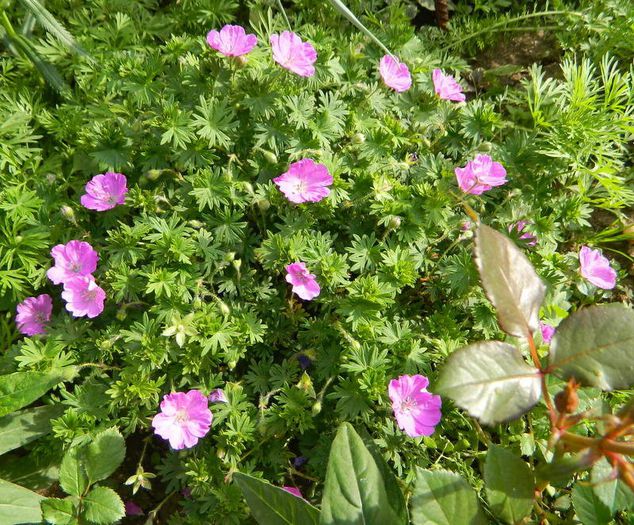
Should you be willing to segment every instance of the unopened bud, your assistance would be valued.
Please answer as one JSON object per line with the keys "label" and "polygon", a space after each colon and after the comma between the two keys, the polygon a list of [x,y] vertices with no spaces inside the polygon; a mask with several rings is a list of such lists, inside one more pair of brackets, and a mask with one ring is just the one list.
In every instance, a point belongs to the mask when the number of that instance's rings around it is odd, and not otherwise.
{"label": "unopened bud", "polygon": [[188,224],[193,227],[193,228],[198,229],[202,228],[204,225],[201,221],[193,219],[193,220],[188,221]]}
{"label": "unopened bud", "polygon": [[321,411],[322,409],[322,405],[321,401],[318,401],[314,403],[311,410],[312,415],[314,416],[318,415]]}
{"label": "unopened bud", "polygon": [[355,144],[363,144],[366,140],[366,136],[362,133],[355,133],[351,138],[351,142]]}
{"label": "unopened bud", "polygon": [[151,181],[155,181],[161,176],[162,172],[162,170],[153,169],[148,171],[145,175],[147,179]]}
{"label": "unopened bud", "polygon": [[228,368],[231,370],[235,369],[236,365],[237,367],[237,362],[236,360],[232,360],[227,363]]}
{"label": "unopened bud", "polygon": [[579,386],[573,378],[568,381],[565,388],[555,396],[554,402],[558,411],[563,414],[570,414],[576,411],[579,403],[579,399],[576,391]]}
{"label": "unopened bud", "polygon": [[400,217],[396,216],[393,216],[388,223],[388,229],[391,230],[398,229],[400,226],[402,221]]}
{"label": "unopened bud", "polygon": [[237,259],[232,262],[233,267],[235,268],[237,272],[239,272],[241,267],[242,262],[241,259]]}
{"label": "unopened bud", "polygon": [[63,217],[68,220],[74,224],[76,224],[76,220],[75,215],[73,209],[69,206],[65,205],[60,208],[60,212]]}
{"label": "unopened bud", "polygon": [[228,316],[231,312],[230,308],[229,307],[226,303],[219,299],[216,300],[217,304],[223,316]]}
{"label": "unopened bud", "polygon": [[255,202],[258,207],[262,212],[266,212],[270,207],[270,201],[267,199],[261,199]]}
{"label": "unopened bud", "polygon": [[263,149],[262,153],[266,161],[272,164],[276,164],[278,163],[278,159],[276,155],[272,152]]}
{"label": "unopened bud", "polygon": [[226,254],[225,252],[224,261],[226,262],[230,262],[234,260],[235,258],[236,253],[234,252],[227,252]]}

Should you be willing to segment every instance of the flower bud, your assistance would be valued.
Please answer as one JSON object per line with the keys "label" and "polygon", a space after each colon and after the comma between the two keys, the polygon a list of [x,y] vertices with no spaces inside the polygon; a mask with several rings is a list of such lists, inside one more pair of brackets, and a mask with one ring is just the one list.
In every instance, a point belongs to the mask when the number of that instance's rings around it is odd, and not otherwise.
{"label": "flower bud", "polygon": [[151,181],[155,181],[161,176],[162,172],[162,170],[154,169],[148,171],[145,175],[147,179]]}
{"label": "flower bud", "polygon": [[267,199],[261,199],[255,202],[258,207],[262,212],[266,212],[270,207],[270,201]]}
{"label": "flower bud", "polygon": [[234,260],[235,258],[236,253],[234,252],[227,252],[224,257],[224,261],[226,262],[230,262]]}
{"label": "flower bud", "polygon": [[74,224],[76,224],[76,220],[75,215],[73,210],[70,206],[64,205],[60,208],[60,212],[63,217],[69,221]]}
{"label": "flower bud", "polygon": [[228,368],[231,370],[235,369],[236,365],[237,367],[237,362],[236,360],[232,360],[227,363]]}
{"label": "flower bud", "polygon": [[351,142],[354,144],[363,144],[366,140],[366,136],[362,133],[355,133],[351,138]]}
{"label": "flower bud", "polygon": [[270,163],[271,164],[276,164],[278,163],[278,159],[276,155],[272,152],[266,150],[262,150],[262,153],[266,161]]}
{"label": "flower bud", "polygon": [[565,388],[556,395],[554,399],[554,402],[557,409],[561,414],[569,414],[575,412],[579,404],[579,399],[576,391],[579,386],[573,378],[568,381]]}
{"label": "flower bud", "polygon": [[318,401],[314,403],[311,410],[312,415],[314,416],[318,415],[321,411],[322,409],[322,405],[321,401]]}
{"label": "flower bud", "polygon": [[203,227],[204,225],[202,222],[194,219],[189,221],[188,220],[188,224],[194,228],[199,229]]}
{"label": "flower bud", "polygon": [[400,227],[402,221],[400,217],[396,216],[392,216],[387,226],[389,230],[399,229],[398,228]]}

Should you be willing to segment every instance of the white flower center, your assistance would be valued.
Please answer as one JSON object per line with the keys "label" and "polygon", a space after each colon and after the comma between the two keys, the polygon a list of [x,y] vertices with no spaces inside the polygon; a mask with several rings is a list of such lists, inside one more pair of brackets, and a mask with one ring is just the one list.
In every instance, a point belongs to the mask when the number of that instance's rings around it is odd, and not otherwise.
{"label": "white flower center", "polygon": [[175,417],[175,421],[178,423],[184,423],[189,420],[186,410],[182,409],[181,409],[176,412]]}
{"label": "white flower center", "polygon": [[408,396],[402,401],[401,406],[401,411],[405,413],[409,413],[410,412],[415,408],[417,407],[417,403],[416,400]]}

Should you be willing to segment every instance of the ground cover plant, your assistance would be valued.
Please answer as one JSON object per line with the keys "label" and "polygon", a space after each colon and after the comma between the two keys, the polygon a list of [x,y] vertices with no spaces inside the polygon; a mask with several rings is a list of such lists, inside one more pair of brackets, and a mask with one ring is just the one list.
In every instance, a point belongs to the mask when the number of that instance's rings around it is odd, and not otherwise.
{"label": "ground cover plant", "polygon": [[332,524],[629,523],[634,502],[631,456],[634,316],[632,312],[634,75],[634,6],[617,1],[521,2],[330,1],[248,1],[6,0],[0,4],[0,496],[0,523]]}

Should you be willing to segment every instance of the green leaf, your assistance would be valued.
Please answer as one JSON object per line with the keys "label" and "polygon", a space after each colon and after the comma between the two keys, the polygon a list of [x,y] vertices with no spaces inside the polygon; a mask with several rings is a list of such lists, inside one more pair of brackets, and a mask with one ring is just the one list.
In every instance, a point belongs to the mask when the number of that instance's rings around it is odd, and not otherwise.
{"label": "green leaf", "polygon": [[42,519],[40,507],[40,501],[45,498],[36,493],[20,486],[0,479],[0,523],[3,525],[12,525],[32,523],[40,523]]}
{"label": "green leaf", "polygon": [[606,525],[610,522],[612,515],[609,508],[600,500],[591,486],[584,485],[580,483],[576,483],[572,491],[572,501],[578,519],[585,525]]}
{"label": "green leaf", "polygon": [[49,62],[40,54],[32,43],[21,35],[15,35],[10,40],[17,50],[22,55],[32,63],[42,76],[58,93],[65,94],[69,92],[70,88],[54,65]]}
{"label": "green leaf", "polygon": [[84,465],[89,479],[91,483],[105,479],[115,471],[123,461],[126,451],[124,439],[116,428],[111,428],[99,433],[85,450],[85,461]]}
{"label": "green leaf", "polygon": [[634,494],[625,483],[613,475],[614,471],[607,459],[603,458],[593,465],[591,473],[591,480],[593,485],[594,493],[612,513],[622,510],[626,510],[634,508]]}
{"label": "green leaf", "polygon": [[74,496],[82,496],[88,487],[88,480],[80,459],[80,450],[77,448],[72,448],[65,454],[60,467],[60,483],[65,492]]}
{"label": "green leaf", "polygon": [[68,48],[82,55],[86,55],[86,52],[78,45],[73,37],[41,3],[37,0],[19,0],[23,5],[29,14],[33,16],[36,20],[46,31],[54,36],[63,44]]}
{"label": "green leaf", "polygon": [[555,374],[564,379],[573,377],[583,384],[607,390],[628,388],[634,384],[634,310],[619,304],[608,304],[584,308],[572,314],[561,323],[551,344],[551,352],[549,360],[549,367]]}
{"label": "green leaf", "polygon": [[74,506],[70,497],[64,499],[52,498],[44,499],[41,503],[42,516],[47,523],[53,525],[71,525],[78,522],[74,516]]}
{"label": "green leaf", "polygon": [[486,525],[487,521],[481,509],[475,492],[463,478],[457,474],[439,469],[434,471],[417,468],[417,479],[412,498],[412,525]]}
{"label": "green leaf", "polygon": [[298,524],[315,525],[319,524],[319,510],[301,498],[295,496],[267,482],[242,473],[235,473],[234,477],[242,492],[256,521],[261,525],[293,525]]}
{"label": "green leaf", "polygon": [[349,21],[365,34],[387,53],[388,55],[392,55],[388,48],[349,10],[345,4],[339,0],[330,0],[334,7],[340,11]]}
{"label": "green leaf", "polygon": [[401,499],[393,501],[394,488],[387,489],[387,483],[394,483],[393,478],[386,479],[383,470],[350,424],[344,422],[339,428],[331,448],[328,464],[322,503],[321,525],[381,523],[398,525],[408,523]]}
{"label": "green leaf", "polygon": [[57,369],[47,372],[38,372],[34,371],[18,372],[2,376],[0,376],[0,417],[4,416],[29,404],[36,400],[43,395],[51,388],[62,381],[70,378],[70,374],[75,370],[73,366],[65,369]]}
{"label": "green leaf", "polygon": [[539,278],[527,257],[508,237],[483,224],[479,224],[476,234],[475,252],[476,262],[486,294],[496,309],[500,327],[509,334],[518,337],[526,337],[538,328],[539,318],[539,310],[545,294],[545,286]]}
{"label": "green leaf", "polygon": [[504,448],[496,445],[491,445],[488,450],[484,467],[484,475],[487,497],[491,511],[506,522],[512,524],[518,523],[525,517],[530,514],[534,501],[535,479],[533,472],[523,460]]}
{"label": "green leaf", "polygon": [[488,341],[474,344],[461,349],[450,355],[442,370],[434,391],[454,400],[456,404],[484,423],[490,425],[516,418],[526,412],[537,403],[541,396],[541,377],[538,369],[526,363],[518,349],[511,345],[496,341]]}
{"label": "green leaf", "polygon": [[106,487],[97,486],[90,491],[83,500],[84,507],[83,516],[89,521],[98,525],[107,525],[113,523],[122,518],[125,514],[124,503],[115,491]]}
{"label": "green leaf", "polygon": [[24,410],[10,414],[0,418],[0,455],[12,450],[20,447],[51,431],[51,427],[50,420],[62,414],[64,410],[63,405],[49,405],[30,409]]}

